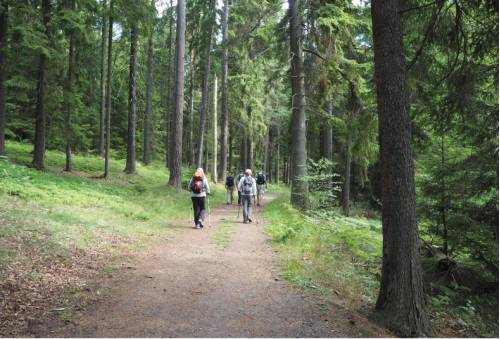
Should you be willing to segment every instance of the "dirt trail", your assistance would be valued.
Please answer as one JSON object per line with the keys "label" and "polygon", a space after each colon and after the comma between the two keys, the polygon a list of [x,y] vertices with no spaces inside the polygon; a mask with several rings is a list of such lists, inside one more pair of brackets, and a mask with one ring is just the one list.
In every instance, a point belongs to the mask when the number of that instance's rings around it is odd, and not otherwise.
{"label": "dirt trail", "polygon": [[[237,206],[224,206],[212,210],[212,227],[201,230],[194,229],[187,223],[176,226],[181,229],[173,240],[166,241],[147,253],[134,265],[134,269],[120,275],[119,281],[114,281],[109,297],[89,309],[71,325],[46,335],[55,336],[100,337],[311,337],[354,336],[367,335],[356,330],[349,320],[333,313],[322,302],[291,287],[279,277],[276,256],[263,232],[262,208],[254,208],[254,223],[244,224],[236,218]],[[224,251],[218,248],[213,239],[221,223],[234,224],[234,234]]]}

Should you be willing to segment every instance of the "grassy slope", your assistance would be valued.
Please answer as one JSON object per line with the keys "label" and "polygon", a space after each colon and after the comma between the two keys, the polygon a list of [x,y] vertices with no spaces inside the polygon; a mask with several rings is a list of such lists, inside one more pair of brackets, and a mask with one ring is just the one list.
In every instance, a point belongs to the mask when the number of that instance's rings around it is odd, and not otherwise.
{"label": "grassy slope", "polygon": [[[376,219],[369,219],[362,217],[345,217],[335,211],[310,213],[306,216],[289,206],[289,194],[283,194],[265,207],[266,231],[281,254],[283,271],[284,276],[296,286],[325,295],[331,299],[336,299],[335,294],[354,309],[364,309],[363,313],[370,312],[374,305],[378,293],[381,261],[382,237],[380,220]],[[479,314],[476,305],[486,305],[488,301],[484,299],[457,298],[464,293],[457,286],[454,291],[448,287],[448,293],[442,293],[432,297],[431,311],[435,327],[439,336],[498,336],[498,316],[490,312]],[[457,296],[456,302],[452,302],[452,294]]]}
{"label": "grassy slope", "polygon": [[[10,161],[0,160],[0,238],[29,230],[49,235],[44,246],[53,248],[76,246],[81,249],[100,247],[116,247],[116,237],[123,242],[132,241],[138,245],[144,240],[164,236],[169,224],[179,218],[188,221],[191,214],[190,200],[187,191],[179,192],[167,186],[168,173],[160,162],[147,166],[138,165],[138,174],[131,176],[123,173],[124,161],[111,160],[111,180],[95,179],[103,172],[103,160],[92,156],[74,156],[75,174],[69,174],[62,171],[65,159],[62,152],[47,151],[47,171],[39,172],[26,167],[31,162],[31,146],[15,143],[7,143],[7,151]],[[0,267],[16,255],[16,250],[6,247],[0,254]],[[215,193],[210,204],[214,205],[221,202],[224,197],[221,186],[212,189]]]}

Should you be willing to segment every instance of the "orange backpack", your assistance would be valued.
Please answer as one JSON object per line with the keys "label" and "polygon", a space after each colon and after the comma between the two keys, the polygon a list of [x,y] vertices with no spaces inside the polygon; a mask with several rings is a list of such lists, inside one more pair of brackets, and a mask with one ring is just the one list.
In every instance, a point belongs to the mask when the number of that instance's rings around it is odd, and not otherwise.
{"label": "orange backpack", "polygon": [[191,187],[191,191],[196,194],[198,194],[202,192],[203,190],[203,186],[204,174],[201,172],[195,172],[192,177]]}

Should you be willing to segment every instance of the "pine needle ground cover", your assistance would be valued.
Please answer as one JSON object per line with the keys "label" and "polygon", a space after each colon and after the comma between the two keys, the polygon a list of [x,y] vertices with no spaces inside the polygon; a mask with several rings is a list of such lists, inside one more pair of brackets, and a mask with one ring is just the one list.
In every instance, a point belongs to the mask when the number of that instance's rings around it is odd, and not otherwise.
{"label": "pine needle ground cover", "polygon": [[[381,274],[380,270],[382,262],[382,227],[379,218],[372,218],[370,213],[363,213],[370,218],[362,216],[345,217],[337,210],[308,212],[306,215],[291,207],[288,194],[283,194],[265,206],[266,232],[280,254],[282,271],[283,276],[294,285],[313,293],[322,295],[337,307],[346,307],[367,316],[372,312],[377,297]],[[433,292],[430,301],[431,315],[437,336],[457,336],[461,337],[480,336],[498,336],[498,315],[493,312],[491,305],[496,303],[484,296],[465,294],[462,286],[447,288],[443,286],[438,293]],[[424,266],[427,272],[433,271],[434,267],[424,260]],[[427,282],[432,286],[438,282]]]}
{"label": "pine needle ground cover", "polygon": [[[66,318],[78,311],[79,305],[72,301],[82,300],[81,293],[92,294],[104,293],[90,287],[88,281],[100,274],[111,274],[122,265],[127,256],[171,235],[169,225],[178,222],[187,223],[191,218],[191,202],[188,191],[177,191],[167,186],[168,172],[161,161],[147,166],[138,165],[138,174],[130,176],[123,173],[124,160],[111,160],[111,178],[107,180],[97,178],[102,174],[104,161],[94,156],[75,155],[74,160],[75,173],[63,172],[65,158],[62,152],[48,151],[46,155],[47,171],[39,172],[27,167],[31,160],[31,146],[27,144],[7,143],[8,159],[0,160],[0,277],[0,333],[14,336],[36,326],[41,318],[55,312]],[[211,188],[214,194],[210,202],[214,206],[224,201],[223,187],[217,185]],[[190,169],[185,169],[185,182],[190,174]]]}

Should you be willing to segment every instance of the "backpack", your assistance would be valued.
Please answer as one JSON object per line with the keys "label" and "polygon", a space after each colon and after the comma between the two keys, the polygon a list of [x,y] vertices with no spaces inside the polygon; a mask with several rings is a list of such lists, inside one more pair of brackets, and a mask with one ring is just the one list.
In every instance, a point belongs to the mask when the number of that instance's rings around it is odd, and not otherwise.
{"label": "backpack", "polygon": [[258,173],[256,179],[256,183],[260,185],[266,184],[265,183],[265,177],[263,173]]}
{"label": "backpack", "polygon": [[203,173],[199,172],[195,172],[192,177],[190,188],[190,189],[193,193],[198,194],[202,192],[203,190],[203,181],[204,177]]}
{"label": "backpack", "polygon": [[226,186],[230,187],[234,186],[234,178],[231,176],[227,176],[226,181]]}
{"label": "backpack", "polygon": [[252,189],[253,183],[252,178],[249,176],[245,176],[243,180],[242,190],[244,195],[249,195],[252,193]]}

